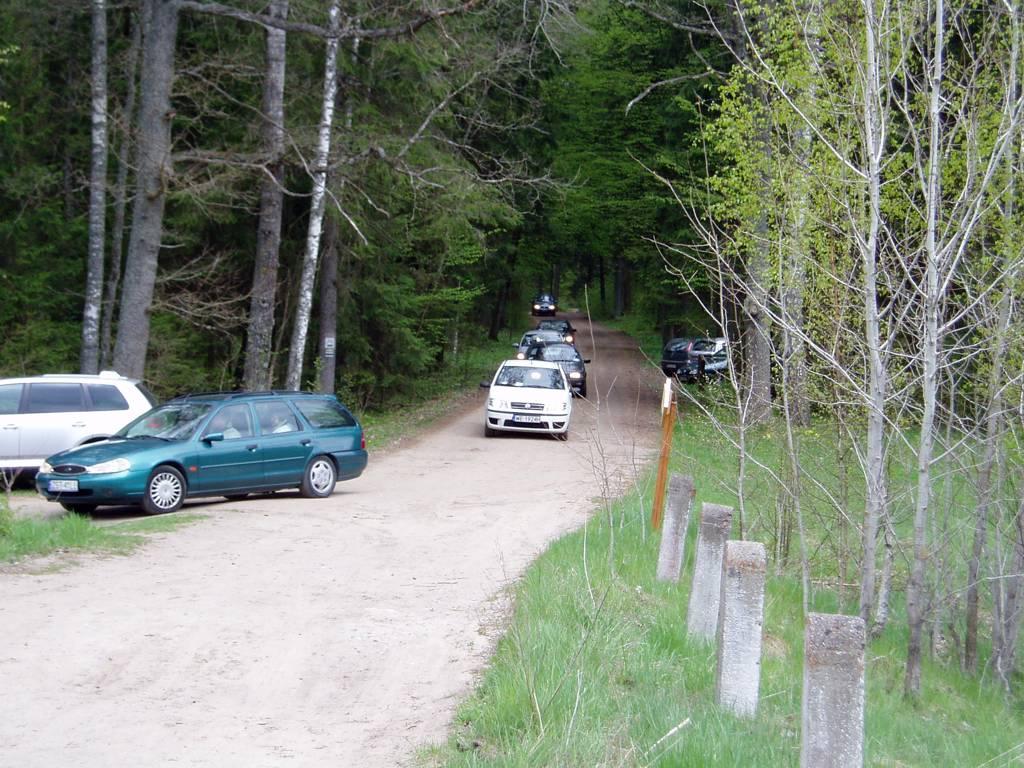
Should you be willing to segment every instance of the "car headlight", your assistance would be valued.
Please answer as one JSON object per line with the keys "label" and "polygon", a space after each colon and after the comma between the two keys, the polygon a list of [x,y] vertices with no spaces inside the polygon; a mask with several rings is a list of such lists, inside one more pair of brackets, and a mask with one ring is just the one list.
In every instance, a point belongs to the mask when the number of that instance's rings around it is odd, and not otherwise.
{"label": "car headlight", "polygon": [[38,473],[44,473],[48,474],[53,472],[53,467],[48,462],[44,460],[40,465],[38,469]]}
{"label": "car headlight", "polygon": [[131,468],[131,462],[123,458],[116,459],[86,467],[85,472],[88,474],[101,474],[122,472]]}
{"label": "car headlight", "polygon": [[533,307],[534,310],[538,310],[540,309],[540,305],[538,304],[534,304]]}
{"label": "car headlight", "polygon": [[580,379],[582,376],[580,372],[576,371],[571,371],[569,374],[569,378],[572,379]]}
{"label": "car headlight", "polygon": [[516,356],[517,359],[521,360],[525,359],[525,354],[522,352],[518,352]]}
{"label": "car headlight", "polygon": [[571,334],[567,334],[564,338],[565,342],[569,343],[573,343],[574,338]]}

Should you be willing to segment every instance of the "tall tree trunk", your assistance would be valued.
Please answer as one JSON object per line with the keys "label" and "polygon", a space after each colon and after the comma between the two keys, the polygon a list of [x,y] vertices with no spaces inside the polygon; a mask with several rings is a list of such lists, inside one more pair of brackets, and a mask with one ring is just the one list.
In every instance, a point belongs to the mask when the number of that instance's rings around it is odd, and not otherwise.
{"label": "tall tree trunk", "polygon": [[968,577],[966,595],[966,627],[964,643],[964,668],[974,674],[977,670],[977,643],[979,612],[979,581],[992,499],[992,476],[1002,431],[1002,409],[1003,365],[1007,350],[1006,340],[1009,328],[1013,300],[1011,290],[1008,286],[999,298],[997,327],[993,345],[993,353],[988,385],[988,397],[981,462],[978,469],[974,535],[971,555],[968,565]]}
{"label": "tall tree trunk", "polygon": [[328,216],[324,222],[324,243],[320,287],[320,322],[319,345],[321,365],[319,387],[320,392],[334,393],[335,384],[337,353],[336,345],[337,329],[338,285],[338,245],[339,241],[338,224],[334,217]]}
{"label": "tall tree trunk", "polygon": [[614,317],[621,317],[625,311],[625,258],[618,254],[615,258],[615,267],[614,284],[615,298]]}
{"label": "tall tree trunk", "polygon": [[887,510],[885,458],[885,404],[887,396],[887,375],[881,344],[881,325],[878,301],[878,259],[881,224],[881,158],[884,142],[882,133],[881,82],[878,45],[881,37],[881,23],[876,14],[874,0],[865,3],[865,34],[866,68],[863,86],[865,149],[867,157],[867,186],[868,202],[866,235],[860,244],[862,264],[865,333],[868,359],[869,377],[867,399],[867,440],[865,460],[866,494],[862,543],[863,555],[861,573],[860,616],[870,626],[874,602],[878,528]]}
{"label": "tall tree trunk", "polygon": [[940,104],[943,73],[944,31],[944,0],[935,0],[934,34],[929,91],[929,151],[926,195],[925,290],[923,298],[923,355],[924,374],[921,383],[921,395],[923,406],[917,461],[918,480],[914,519],[914,554],[907,591],[907,609],[909,634],[904,693],[911,698],[920,694],[922,655],[922,635],[929,599],[926,583],[926,570],[928,559],[927,528],[931,497],[931,472],[938,387],[939,359],[942,341],[939,318],[942,301],[939,276],[941,255],[937,241],[938,217],[942,187],[941,168]]}
{"label": "tall tree trunk", "polygon": [[[286,31],[273,27],[266,27],[266,66],[262,102],[262,138],[267,161],[261,184],[260,209],[243,378],[245,388],[256,391],[269,389],[272,384],[272,346],[275,315],[283,202],[285,137],[284,132],[284,98],[286,55]],[[285,20],[288,14],[288,0],[273,0],[267,14],[276,19]]]}
{"label": "tall tree trunk", "polygon": [[137,182],[132,225],[126,261],[117,335],[113,361],[115,368],[125,376],[143,377],[150,327],[150,314],[156,277],[168,183],[173,173],[171,161],[171,92],[174,76],[174,61],[179,9],[177,0],[143,0],[142,9],[144,43],[140,87],[142,95],[139,114],[137,156]]}
{"label": "tall tree trunk", "polygon": [[121,278],[124,240],[125,220],[129,168],[132,164],[131,155],[134,142],[135,106],[137,89],[138,61],[141,44],[141,20],[134,12],[131,16],[131,41],[125,63],[125,77],[126,89],[123,116],[124,125],[117,155],[118,170],[113,192],[113,203],[114,211],[111,236],[110,268],[107,275],[101,324],[101,367],[109,367],[112,353],[111,347],[114,321],[114,312]]}
{"label": "tall tree trunk", "polygon": [[321,117],[316,155],[312,170],[313,184],[308,232],[289,352],[289,362],[287,376],[287,388],[295,390],[300,388],[305,345],[312,308],[313,293],[325,205],[326,180],[337,85],[337,63],[339,16],[339,0],[332,0],[329,12],[329,26],[332,36],[328,38]]}
{"label": "tall tree trunk", "polygon": [[100,343],[100,322],[105,250],[107,152],[108,152],[107,115],[107,25],[105,0],[92,0],[92,93],[91,116],[92,123],[88,250],[86,287],[82,326],[82,341],[80,357],[80,371],[86,374],[95,374],[99,371]]}
{"label": "tall tree trunk", "polygon": [[746,263],[746,295],[743,302],[743,397],[741,419],[748,425],[760,424],[768,420],[771,414],[771,357],[770,324],[767,310],[769,269],[767,227],[767,221],[763,220],[758,225],[757,242]]}

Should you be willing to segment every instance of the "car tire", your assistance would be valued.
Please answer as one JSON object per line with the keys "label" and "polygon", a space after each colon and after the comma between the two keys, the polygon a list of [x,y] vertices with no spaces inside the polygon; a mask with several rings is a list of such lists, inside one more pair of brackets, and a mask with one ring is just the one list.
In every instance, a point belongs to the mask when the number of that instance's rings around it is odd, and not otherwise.
{"label": "car tire", "polygon": [[484,431],[485,437],[491,438],[497,436],[497,431],[493,429],[489,426],[485,424]]}
{"label": "car tire", "polygon": [[585,384],[580,387],[579,394],[580,397],[585,399],[587,396],[587,389],[586,384]]}
{"label": "car tire", "polygon": [[302,496],[308,498],[323,498],[331,495],[335,487],[337,476],[335,467],[331,459],[325,455],[318,455],[311,460],[304,471],[300,491]]}
{"label": "car tire", "polygon": [[184,478],[180,471],[169,465],[160,465],[153,470],[147,482],[141,508],[146,514],[151,515],[176,512],[181,507],[186,495],[186,486]]}
{"label": "car tire", "polygon": [[66,502],[60,502],[61,507],[68,512],[75,514],[86,515],[90,515],[96,510],[98,505],[94,504],[68,503]]}
{"label": "car tire", "polygon": [[567,429],[566,431],[562,433],[556,434],[557,439],[564,442],[569,440],[569,433]]}

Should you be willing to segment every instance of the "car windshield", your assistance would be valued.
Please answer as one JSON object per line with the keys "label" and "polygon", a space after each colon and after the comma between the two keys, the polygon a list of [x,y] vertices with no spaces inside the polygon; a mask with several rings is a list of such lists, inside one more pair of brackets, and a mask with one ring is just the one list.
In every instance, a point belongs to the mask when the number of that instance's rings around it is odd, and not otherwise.
{"label": "car windshield", "polygon": [[558,342],[562,341],[562,336],[559,332],[550,330],[536,330],[531,332],[527,332],[523,337],[519,346],[526,347],[532,343],[543,342]]}
{"label": "car windshield", "polygon": [[579,353],[572,347],[568,345],[553,345],[541,349],[537,359],[541,359],[554,362],[580,361]]}
{"label": "car windshield", "polygon": [[554,368],[538,368],[523,366],[505,366],[500,371],[495,381],[496,386],[524,387],[546,389],[565,389],[565,384],[560,369]]}
{"label": "car windshield", "polygon": [[551,330],[563,332],[569,332],[569,323],[564,320],[542,320],[538,325],[538,329],[543,330]]}
{"label": "car windshield", "polygon": [[157,407],[126,426],[117,434],[121,437],[155,437],[172,440],[187,440],[194,434],[199,424],[212,408],[210,403],[172,403]]}
{"label": "car windshield", "polygon": [[670,342],[667,347],[667,351],[672,352],[676,352],[685,350],[691,342],[689,339],[677,339]]}
{"label": "car windshield", "polygon": [[716,346],[714,341],[709,339],[699,340],[694,342],[692,351],[697,352],[712,352]]}
{"label": "car windshield", "polygon": [[537,298],[537,302],[553,303],[554,301],[553,297],[549,294],[540,294]]}

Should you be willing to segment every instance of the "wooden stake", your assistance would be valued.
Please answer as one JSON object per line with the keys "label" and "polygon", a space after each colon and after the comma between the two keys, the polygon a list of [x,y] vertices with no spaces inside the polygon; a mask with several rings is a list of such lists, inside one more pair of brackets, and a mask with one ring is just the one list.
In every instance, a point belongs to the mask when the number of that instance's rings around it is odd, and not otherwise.
{"label": "wooden stake", "polygon": [[677,410],[674,396],[672,392],[671,380],[666,379],[662,405],[663,409],[662,432],[661,448],[653,502],[652,519],[652,528],[657,531],[661,526],[665,492],[671,448],[673,429],[676,418]]}

